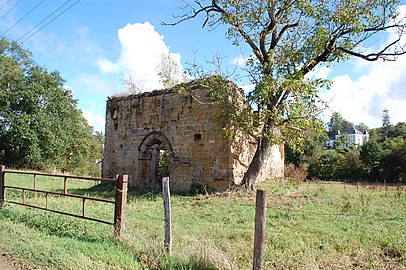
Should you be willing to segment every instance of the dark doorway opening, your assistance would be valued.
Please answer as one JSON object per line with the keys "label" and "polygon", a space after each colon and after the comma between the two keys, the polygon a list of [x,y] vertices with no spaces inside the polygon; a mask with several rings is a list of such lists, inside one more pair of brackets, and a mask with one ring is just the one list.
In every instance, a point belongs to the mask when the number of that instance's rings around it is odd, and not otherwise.
{"label": "dark doorway opening", "polygon": [[161,132],[153,131],[144,138],[139,147],[140,157],[139,163],[140,173],[140,180],[144,182],[153,189],[160,188],[162,184],[162,177],[169,177],[170,175],[172,159],[174,155],[172,147],[168,139]]}

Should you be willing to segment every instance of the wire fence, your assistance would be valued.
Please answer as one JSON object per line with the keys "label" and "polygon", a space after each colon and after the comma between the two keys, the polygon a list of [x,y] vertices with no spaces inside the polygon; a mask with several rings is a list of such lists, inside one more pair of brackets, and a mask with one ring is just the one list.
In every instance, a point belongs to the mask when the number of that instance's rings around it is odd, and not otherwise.
{"label": "wire fence", "polygon": [[[392,198],[402,200],[406,197],[404,186],[393,186],[386,188],[383,184],[379,189],[360,185],[350,185],[346,187],[338,187],[344,191],[336,196],[347,197],[334,205],[330,205],[321,211],[311,209],[300,203],[302,201],[311,201],[313,195],[319,192],[323,192],[324,186],[330,184],[323,183],[316,189],[309,191],[299,186],[294,190],[273,190],[267,197],[268,203],[265,207],[266,211],[266,234],[281,237],[288,233],[296,235],[309,234],[311,230],[318,230],[311,227],[311,221],[300,226],[308,231],[298,231],[296,219],[305,219],[317,221],[324,220],[333,225],[338,222],[346,223],[350,226],[360,224],[366,221],[382,224],[386,222],[393,222],[404,223],[406,219],[406,213],[397,212],[390,209],[371,209],[366,195],[371,192],[377,196],[388,199]],[[256,234],[254,216],[256,208],[255,198],[253,194],[240,193],[231,191],[231,193],[200,195],[193,197],[182,197],[177,195],[172,198],[172,221],[174,230],[178,233],[191,230],[198,225],[208,233],[220,233],[227,231],[244,238],[251,239]],[[133,222],[141,222],[150,221],[155,224],[153,228],[158,224],[164,225],[165,219],[162,209],[162,204],[158,202],[162,199],[161,195],[154,193],[148,193],[134,199],[136,205]],[[145,205],[137,204],[140,200],[148,201]],[[135,228],[130,228],[130,233],[134,232]],[[352,200],[358,201],[351,206]],[[286,227],[278,225],[282,222]],[[325,228],[327,232],[333,228]],[[333,183],[330,187],[334,187]]]}
{"label": "wire fence", "polygon": [[[267,219],[270,223],[274,219],[275,214],[282,213],[287,214],[286,218],[291,218],[300,215],[305,215],[310,216],[313,218],[317,217],[330,218],[334,220],[341,219],[365,220],[385,222],[386,221],[399,221],[401,222],[406,221],[406,216],[399,216],[394,212],[385,212],[383,218],[381,212],[380,215],[373,215],[367,212],[368,207],[365,207],[365,213],[362,213],[346,211],[336,212],[314,211],[297,208],[289,206],[268,205],[266,206],[267,212]],[[204,224],[210,227],[218,226],[224,228],[245,231],[252,231],[252,228],[246,227],[244,223],[244,227],[239,227],[238,224],[222,223],[221,217],[218,219],[218,223],[214,224],[211,222],[206,222],[204,217],[198,217],[191,215],[186,219],[182,219],[182,224],[185,225],[187,224],[192,226],[197,220],[201,226]],[[205,199],[209,200],[217,195],[209,195],[197,200],[185,200],[172,202],[172,209],[175,213],[173,218],[175,224],[177,221],[176,208],[181,209],[183,208],[210,207],[204,200]],[[140,211],[139,217],[159,221],[164,221],[163,215],[158,216],[149,214],[148,211]],[[251,203],[238,203],[238,208],[243,208],[250,211],[254,214],[255,206],[253,199]],[[388,195],[405,196],[404,192],[402,187],[397,187],[389,191]],[[223,207],[218,205],[212,205],[216,208]],[[404,193],[399,195],[395,193],[400,191]],[[373,189],[369,189],[378,191],[380,189]],[[222,206],[229,208],[229,205]],[[277,197],[283,197],[281,195],[277,195]],[[236,210],[236,212],[241,211],[241,209]],[[272,198],[271,194],[268,198]],[[253,218],[251,222],[253,225]]]}

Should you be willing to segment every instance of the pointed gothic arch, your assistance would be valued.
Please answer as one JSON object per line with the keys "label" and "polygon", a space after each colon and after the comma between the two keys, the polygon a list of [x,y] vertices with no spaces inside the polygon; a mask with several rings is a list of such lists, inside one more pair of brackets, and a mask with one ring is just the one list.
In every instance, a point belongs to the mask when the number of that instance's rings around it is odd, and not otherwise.
{"label": "pointed gothic arch", "polygon": [[169,140],[162,132],[158,131],[152,131],[144,137],[140,144],[138,148],[139,154],[139,166],[140,172],[139,176],[141,181],[146,182],[152,188],[159,187],[161,184],[159,172],[159,164],[161,156],[162,151],[169,151],[168,162],[169,169],[173,159],[174,155],[173,148]]}
{"label": "pointed gothic arch", "polygon": [[173,156],[173,148],[169,140],[162,132],[158,131],[153,131],[151,132],[145,136],[138,148],[138,151],[143,154],[147,152],[147,151],[151,146],[157,144],[161,144],[165,149],[163,150],[168,150]]}

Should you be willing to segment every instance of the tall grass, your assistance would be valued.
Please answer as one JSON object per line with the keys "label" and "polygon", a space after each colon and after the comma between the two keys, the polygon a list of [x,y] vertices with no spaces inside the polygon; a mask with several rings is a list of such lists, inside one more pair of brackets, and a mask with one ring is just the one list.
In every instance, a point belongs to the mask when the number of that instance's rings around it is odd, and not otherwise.
{"label": "tall grass", "polygon": [[[0,249],[16,256],[37,267],[53,269],[250,269],[252,262],[254,230],[255,192],[234,191],[217,194],[189,196],[176,194],[172,196],[173,255],[169,257],[165,256],[163,245],[164,229],[162,195],[155,193],[144,193],[130,192],[128,196],[126,231],[121,239],[114,238],[112,226],[9,204],[0,213]],[[259,186],[268,191],[267,225],[264,269],[385,269],[406,269],[406,196],[403,190],[372,190],[344,184],[308,183],[268,183]],[[112,186],[95,186],[91,183],[73,182],[69,185],[72,192],[113,199],[114,195]],[[61,209],[79,211],[80,201],[68,201],[56,196],[52,200],[52,205]],[[114,210],[102,205],[92,205],[87,212],[96,217],[109,218]],[[60,189],[64,185],[47,178],[44,189]],[[14,184],[21,181],[30,184],[30,179],[11,175],[7,179]],[[18,192],[8,192],[6,197],[13,196],[18,199]],[[31,199],[39,201],[42,197],[32,195]]]}

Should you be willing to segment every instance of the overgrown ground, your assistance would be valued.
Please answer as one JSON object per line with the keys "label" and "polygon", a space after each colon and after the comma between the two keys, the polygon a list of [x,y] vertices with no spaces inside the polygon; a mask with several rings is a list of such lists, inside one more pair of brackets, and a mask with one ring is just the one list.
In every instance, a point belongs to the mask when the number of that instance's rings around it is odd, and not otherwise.
{"label": "overgrown ground", "polygon": [[[254,228],[255,194],[244,191],[235,191],[218,194],[189,196],[185,195],[172,195],[173,253],[170,259],[163,254],[163,205],[161,195],[156,193],[141,194],[130,192],[128,199],[126,231],[121,239],[114,238],[112,226],[9,204],[0,213],[0,250],[23,260],[30,265],[46,269],[250,269],[252,261]],[[311,182],[307,183],[264,183],[259,187],[268,191],[267,225],[264,269],[406,269],[406,188],[366,188],[348,184]],[[113,198],[113,190],[93,186],[95,183],[71,182],[69,192]],[[54,196],[49,198],[49,206],[62,210],[68,210],[81,214],[81,200],[66,200]],[[113,220],[113,206],[100,203],[90,203],[86,212],[94,217]],[[49,179],[38,177],[37,188],[59,190],[63,187],[61,180]],[[7,184],[32,186],[32,177],[21,175],[9,175],[7,179]],[[27,200],[44,206],[45,197],[26,193]],[[20,192],[7,191],[7,198],[18,200]]]}

